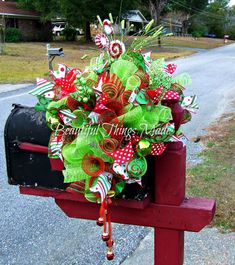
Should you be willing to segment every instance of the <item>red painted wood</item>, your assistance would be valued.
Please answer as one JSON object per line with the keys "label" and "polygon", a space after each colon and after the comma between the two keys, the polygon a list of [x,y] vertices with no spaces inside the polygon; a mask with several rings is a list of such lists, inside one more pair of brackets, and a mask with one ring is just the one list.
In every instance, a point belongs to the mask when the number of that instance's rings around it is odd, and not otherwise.
{"label": "red painted wood", "polygon": [[[146,226],[151,226],[155,228],[155,247],[154,251],[155,265],[182,265],[184,256],[184,231],[190,231],[197,232],[210,223],[213,218],[215,211],[215,200],[195,198],[185,199],[185,191],[186,149],[179,143],[173,143],[168,145],[167,149],[163,155],[156,157],[154,168],[154,180],[153,189],[154,197],[153,202],[146,200],[142,202],[121,200],[114,200],[112,205],[110,206],[110,210],[113,222]],[[55,202],[64,212],[68,217],[96,220],[99,215],[99,205],[86,201],[82,195],[75,196],[64,191],[40,189],[41,188],[20,187],[20,193],[26,194],[51,197],[55,198]],[[25,145],[24,148],[32,148],[32,146]]]}
{"label": "red painted wood", "polygon": [[[52,197],[58,200],[65,200],[78,202],[87,204],[86,205],[87,209],[89,209],[90,205],[94,205],[94,203],[91,203],[84,198],[84,195],[78,193],[76,196],[68,192],[60,190],[55,190],[42,188],[28,187],[21,186],[19,187],[21,195],[22,194],[24,194],[37,196],[48,197]],[[150,198],[147,197],[142,201],[131,200],[115,199],[112,200],[112,205],[116,207],[132,208],[137,209],[144,209],[149,203],[150,205]],[[95,204],[98,208],[100,206],[96,204]],[[73,211],[72,208],[71,211]]]}
{"label": "red painted wood", "polygon": [[183,264],[184,256],[184,233],[180,231],[164,229],[159,228],[155,228],[154,230],[154,234],[155,256],[155,264],[176,265],[181,265]]}
{"label": "red painted wood", "polygon": [[29,143],[19,143],[19,147],[21,150],[25,150],[35,152],[48,154],[48,147],[40,145]]}
{"label": "red painted wood", "polygon": [[[186,200],[179,206],[158,205],[147,201],[145,207],[140,208],[139,202],[115,199],[110,207],[113,222],[146,226],[167,228],[198,232],[204,227],[211,222],[215,211],[215,204],[214,200],[194,198]],[[21,194],[33,195],[47,197],[53,197],[60,208],[64,211],[67,216],[74,218],[78,218],[96,220],[98,215],[99,205],[94,203],[91,203],[84,199],[83,195],[75,196],[63,191],[50,190],[46,189],[23,187],[21,185],[20,190]]]}
{"label": "red painted wood", "polygon": [[59,159],[50,158],[50,163],[52,172],[53,171],[60,171],[64,170],[64,164],[61,159],[57,158]]}
{"label": "red painted wood", "polygon": [[[177,206],[181,205],[185,198],[186,151],[186,148],[180,143],[171,143],[164,154],[156,158],[155,169],[154,202],[158,204]],[[155,236],[154,245],[155,243],[154,254],[155,265],[183,265],[184,255],[184,231],[179,231],[188,229],[180,229],[175,226],[175,230],[163,229],[156,227],[154,229]],[[180,219],[180,212],[178,207],[176,214],[166,219],[170,222],[175,222],[176,219]],[[187,226],[190,222],[187,217],[195,217],[196,213],[187,213],[184,217],[183,225]],[[180,120],[180,116],[182,119],[182,110],[177,108],[175,113],[176,125]],[[200,219],[194,220],[197,224],[202,223]]]}
{"label": "red painted wood", "polygon": [[[183,231],[190,231],[197,232],[210,223],[213,217],[215,208],[215,204],[213,200],[203,200],[203,208],[200,207],[200,201],[195,204],[195,200],[201,201],[201,199],[190,199],[178,206],[170,206],[151,203],[143,210],[112,205],[110,208],[112,218],[112,222],[152,227],[157,227],[171,229],[175,229]],[[55,199],[57,204],[64,212],[68,216],[72,218],[78,218],[96,220],[98,215],[99,205],[96,204],[69,200],[65,199]]]}
{"label": "red painted wood", "polygon": [[156,157],[155,164],[155,171],[154,200],[156,203],[172,205],[180,205],[185,197],[185,177],[186,163],[186,151],[185,147],[183,147],[181,143],[170,144],[166,151],[160,156]]}

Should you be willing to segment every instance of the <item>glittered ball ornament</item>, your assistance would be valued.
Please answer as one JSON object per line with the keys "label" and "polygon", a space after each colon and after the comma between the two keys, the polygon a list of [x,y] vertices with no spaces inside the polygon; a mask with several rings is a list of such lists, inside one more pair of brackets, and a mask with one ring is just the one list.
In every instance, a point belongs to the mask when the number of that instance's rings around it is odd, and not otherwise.
{"label": "glittered ball ornament", "polygon": [[111,41],[108,52],[109,52],[110,56],[115,59],[120,57],[124,52],[125,54],[125,47],[124,43],[118,40],[114,40],[116,41]]}
{"label": "glittered ball ornament", "polygon": [[139,156],[146,156],[150,154],[152,149],[151,144],[148,140],[144,139],[143,139],[139,141],[136,146],[136,151]]}
{"label": "glittered ball ornament", "polygon": [[129,163],[128,161],[127,167],[127,171],[130,176],[134,178],[139,178],[146,174],[147,168],[147,162],[145,158],[143,157],[135,157],[137,158],[133,158]]}
{"label": "glittered ball ornament", "polygon": [[107,19],[106,18],[103,22],[103,29],[105,33],[105,34],[109,35],[113,34],[113,29],[111,21]]}
{"label": "glittered ball ornament", "polygon": [[95,38],[95,43],[99,48],[103,49],[108,47],[109,45],[109,41],[106,35],[102,33],[101,34],[97,34]]}

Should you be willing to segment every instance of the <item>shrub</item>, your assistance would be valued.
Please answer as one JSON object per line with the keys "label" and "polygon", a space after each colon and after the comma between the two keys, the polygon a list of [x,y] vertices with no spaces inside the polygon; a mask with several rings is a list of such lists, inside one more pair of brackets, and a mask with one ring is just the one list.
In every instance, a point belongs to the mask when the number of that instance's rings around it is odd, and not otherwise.
{"label": "shrub", "polygon": [[6,28],[5,31],[5,41],[8,42],[17,42],[21,41],[21,33],[19,29],[17,28]]}
{"label": "shrub", "polygon": [[229,27],[226,31],[227,35],[229,35],[229,38],[235,40],[235,25],[233,25]]}
{"label": "shrub", "polygon": [[63,31],[63,35],[64,35],[66,40],[69,41],[74,41],[76,38],[77,32],[75,28],[71,27],[66,27]]}
{"label": "shrub", "polygon": [[201,22],[197,20],[199,19],[195,19],[191,21],[191,24],[189,29],[189,33],[191,33],[193,37],[197,38],[202,37],[208,32],[208,28],[203,24],[199,23]]}
{"label": "shrub", "polygon": [[194,31],[193,30],[192,35],[194,38],[198,38],[203,37],[204,34],[202,32],[198,31]]}

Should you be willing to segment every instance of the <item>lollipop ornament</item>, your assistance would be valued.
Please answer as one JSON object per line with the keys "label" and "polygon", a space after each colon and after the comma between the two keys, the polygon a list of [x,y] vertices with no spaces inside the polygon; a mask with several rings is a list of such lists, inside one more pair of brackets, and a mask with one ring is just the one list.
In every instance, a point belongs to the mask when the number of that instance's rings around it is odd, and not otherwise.
{"label": "lollipop ornament", "polygon": [[115,59],[119,58],[121,55],[125,53],[125,47],[124,43],[118,40],[114,41],[113,40],[110,44],[109,49],[108,51],[111,57]]}
{"label": "lollipop ornament", "polygon": [[104,33],[108,35],[112,35],[114,31],[112,25],[111,21],[107,19],[106,18],[103,22],[103,29]]}
{"label": "lollipop ornament", "polygon": [[97,34],[95,38],[95,43],[100,49],[104,49],[108,47],[109,47],[109,40],[107,36],[105,34],[101,33],[99,34]]}
{"label": "lollipop ornament", "polygon": [[122,41],[118,40],[113,40],[114,28],[113,30],[112,21],[112,15],[110,15],[111,21],[108,19],[106,19],[102,22],[100,17],[98,15],[97,17],[99,22],[102,27],[102,29],[103,33],[100,33],[96,35],[95,39],[95,43],[100,49],[104,49],[107,50],[108,55],[113,59],[117,59],[123,54],[126,52],[125,44]]}

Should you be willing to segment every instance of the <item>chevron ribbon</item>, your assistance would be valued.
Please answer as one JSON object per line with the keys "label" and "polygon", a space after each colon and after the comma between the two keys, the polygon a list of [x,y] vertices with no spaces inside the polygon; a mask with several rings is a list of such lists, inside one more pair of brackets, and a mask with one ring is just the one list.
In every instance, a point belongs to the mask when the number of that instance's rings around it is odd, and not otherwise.
{"label": "chevron ribbon", "polygon": [[60,131],[57,135],[57,133],[52,134],[49,144],[49,157],[52,158],[59,158],[63,161],[62,153],[63,139],[63,135]]}
{"label": "chevron ribbon", "polygon": [[37,77],[36,84],[36,88],[32,89],[34,90],[29,91],[30,94],[35,95],[41,95],[45,94],[45,93],[50,91],[53,90],[54,84],[46,79],[38,78]]}
{"label": "chevron ribbon", "polygon": [[185,109],[186,109],[191,112],[194,113],[199,109],[199,107],[197,103],[197,96],[193,95],[195,96],[188,96],[184,97],[182,103],[181,101],[181,106]]}
{"label": "chevron ribbon", "polygon": [[112,177],[113,177],[111,173],[105,172],[104,172],[96,178],[95,179],[90,189],[91,192],[98,193],[100,194],[101,202],[103,202],[111,187]]}

